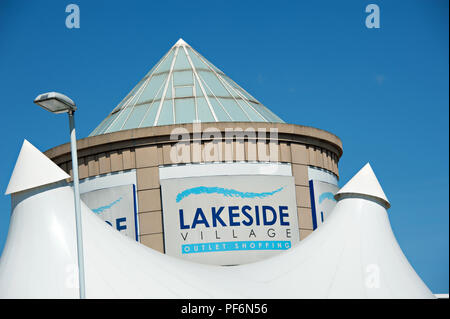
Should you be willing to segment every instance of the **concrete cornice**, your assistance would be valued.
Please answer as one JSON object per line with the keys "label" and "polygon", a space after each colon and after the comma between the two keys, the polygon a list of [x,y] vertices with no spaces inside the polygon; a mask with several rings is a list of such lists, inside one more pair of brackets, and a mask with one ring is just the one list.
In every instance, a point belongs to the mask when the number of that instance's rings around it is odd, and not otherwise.
{"label": "concrete cornice", "polygon": [[[109,151],[155,144],[170,144],[178,142],[170,139],[171,132],[176,128],[185,128],[191,135],[191,140],[195,124],[182,124],[150,127],[138,128],[83,138],[77,141],[78,153],[80,157]],[[340,158],[343,152],[342,143],[340,139],[335,135],[327,131],[311,127],[292,124],[279,123],[249,122],[216,122],[212,123],[201,123],[201,130],[203,131],[208,128],[214,128],[222,132],[228,129],[242,128],[244,131],[249,128],[253,128],[256,132],[259,129],[266,129],[268,134],[272,128],[278,129],[278,137],[279,141],[283,141],[318,146],[326,149],[334,153]],[[45,154],[57,163],[70,160],[70,144],[66,143],[47,150]]]}

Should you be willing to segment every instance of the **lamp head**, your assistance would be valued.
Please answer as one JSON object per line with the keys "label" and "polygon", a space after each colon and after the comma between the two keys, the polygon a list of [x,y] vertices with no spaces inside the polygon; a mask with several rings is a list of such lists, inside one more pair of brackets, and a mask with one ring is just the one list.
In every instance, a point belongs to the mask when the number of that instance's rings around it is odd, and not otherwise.
{"label": "lamp head", "polygon": [[34,103],[47,110],[53,113],[62,113],[73,112],[76,110],[76,106],[74,102],[67,96],[57,92],[47,92],[49,93],[40,94],[35,98]]}

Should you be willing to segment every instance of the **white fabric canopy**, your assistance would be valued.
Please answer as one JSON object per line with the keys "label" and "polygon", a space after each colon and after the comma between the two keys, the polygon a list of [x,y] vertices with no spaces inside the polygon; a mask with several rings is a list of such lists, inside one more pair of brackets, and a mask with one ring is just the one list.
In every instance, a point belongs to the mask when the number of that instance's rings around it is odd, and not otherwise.
{"label": "white fabric canopy", "polygon": [[[432,294],[408,262],[397,242],[391,229],[385,206],[373,200],[373,196],[364,197],[366,187],[371,188],[370,181],[376,181],[376,177],[369,174],[358,174],[351,180],[353,190],[358,187],[356,197],[347,196],[340,198],[333,212],[321,227],[291,249],[278,255],[256,263],[230,267],[197,264],[165,255],[144,246],[122,235],[97,217],[83,202],[82,215],[87,298],[434,298]],[[61,181],[12,194],[12,213],[8,237],[0,262],[0,298],[78,298],[77,279],[77,263],[73,190],[65,181]]]}
{"label": "white fabric canopy", "polygon": [[55,163],[50,160],[27,140],[24,140],[19,156],[17,160],[5,194],[6,195],[52,183],[69,178],[71,177],[58,167]]}

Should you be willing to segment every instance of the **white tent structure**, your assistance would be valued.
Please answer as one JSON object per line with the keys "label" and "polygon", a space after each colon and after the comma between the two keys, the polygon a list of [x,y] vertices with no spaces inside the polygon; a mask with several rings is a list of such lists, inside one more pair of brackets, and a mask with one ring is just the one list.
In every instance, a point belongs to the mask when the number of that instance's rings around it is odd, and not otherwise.
{"label": "white tent structure", "polygon": [[[415,272],[403,254],[392,232],[386,210],[388,202],[370,166],[366,165],[336,196],[338,202],[332,214],[320,228],[307,238],[286,252],[259,262],[240,266],[226,267],[198,264],[167,256],[131,240],[107,225],[82,202],[82,214],[86,279],[86,297],[91,298],[435,298]],[[12,213],[8,237],[0,262],[0,298],[78,298],[77,279],[77,263],[73,191],[58,167],[51,171],[44,171],[48,179],[42,179],[42,184],[28,183],[23,179],[16,180],[15,176],[21,176],[23,167],[34,165],[36,171],[40,171],[41,165],[47,167],[44,155],[27,142],[24,142],[19,158],[10,183],[11,188],[17,181],[33,187],[26,189],[19,187],[17,192],[12,191]]]}

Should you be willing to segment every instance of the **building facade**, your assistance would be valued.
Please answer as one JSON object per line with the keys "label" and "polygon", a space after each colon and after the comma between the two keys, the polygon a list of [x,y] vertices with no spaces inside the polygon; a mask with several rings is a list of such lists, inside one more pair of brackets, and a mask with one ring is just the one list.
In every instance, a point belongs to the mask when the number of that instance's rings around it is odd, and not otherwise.
{"label": "building facade", "polygon": [[[184,177],[192,177],[189,172],[196,172],[195,177],[208,176],[211,180],[217,175],[228,176],[227,167],[232,168],[231,175],[259,175],[265,177],[269,186],[272,176],[279,174],[264,169],[272,164],[283,169],[283,175],[293,177],[298,230],[298,238],[301,240],[308,236],[324,217],[322,211],[315,211],[316,206],[312,182],[316,180],[337,185],[339,175],[338,164],[343,151],[340,139],[331,133],[316,128],[285,123],[279,118],[180,39],[170,50],[96,129],[91,135],[78,141],[79,175],[81,186],[102,180],[110,181],[121,176],[132,176],[127,183],[132,184],[136,197],[135,209],[136,239],[145,245],[164,253],[168,253],[167,222],[165,215],[162,182],[167,171],[173,177],[180,173]],[[45,154],[68,173],[72,175],[69,143],[49,149]],[[181,160],[173,154],[180,154],[180,143],[184,152]],[[99,183],[95,189],[108,187]],[[176,135],[181,130],[184,134]]]}

